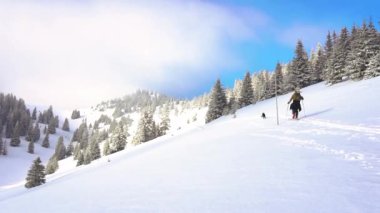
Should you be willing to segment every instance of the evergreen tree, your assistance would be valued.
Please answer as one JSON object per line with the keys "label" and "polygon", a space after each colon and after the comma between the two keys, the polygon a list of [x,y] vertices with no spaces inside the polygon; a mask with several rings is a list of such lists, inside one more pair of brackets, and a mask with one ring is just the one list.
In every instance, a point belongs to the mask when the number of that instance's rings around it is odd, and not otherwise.
{"label": "evergreen tree", "polygon": [[89,150],[90,149],[86,149],[83,154],[83,165],[87,165],[91,163],[92,159],[91,158],[91,154]]}
{"label": "evergreen tree", "polygon": [[[134,138],[133,139],[132,144],[137,145],[141,143],[146,142],[153,139],[157,137],[156,132],[156,125],[153,119],[153,112],[149,110],[145,110],[142,114],[139,122],[137,131]],[[112,145],[112,138],[110,142],[111,152],[113,152]]]}
{"label": "evergreen tree", "polygon": [[57,159],[57,160],[61,160],[65,158],[66,154],[66,148],[64,144],[64,140],[62,136],[61,135],[58,139],[55,149],[55,155]]}
{"label": "evergreen tree", "polygon": [[19,122],[17,122],[13,132],[13,135],[11,140],[10,145],[15,147],[20,145],[21,142],[20,137],[20,126]]}
{"label": "evergreen tree", "polygon": [[366,43],[365,45],[368,30],[366,25],[367,24],[363,23],[362,29],[357,29],[355,26],[352,28],[351,35],[349,38],[349,52],[348,52],[346,60],[345,75],[349,76],[350,78],[354,80],[363,78],[364,72],[366,69],[366,56],[365,49]]}
{"label": "evergreen tree", "polygon": [[41,161],[39,157],[33,162],[33,163],[30,169],[27,174],[25,187],[28,188],[36,187],[45,183],[45,174],[44,172],[45,168],[41,163]]}
{"label": "evergreen tree", "polygon": [[80,146],[81,145],[77,144],[74,149],[74,154],[73,152],[74,156],[74,160],[78,160],[79,156],[79,155],[81,152]]}
{"label": "evergreen tree", "polygon": [[22,136],[26,136],[27,134],[28,128],[31,122],[30,113],[27,109],[27,111],[23,111],[19,110],[20,118],[19,117],[20,133],[19,131],[21,137]]}
{"label": "evergreen tree", "polygon": [[369,24],[367,32],[365,49],[366,57],[365,56],[366,62],[366,70],[369,66],[370,60],[374,57],[380,53],[380,35],[375,28],[374,24],[373,23],[371,19]]}
{"label": "evergreen tree", "polygon": [[109,128],[109,132],[113,132],[117,126],[118,124],[118,123],[114,118],[111,123]]}
{"label": "evergreen tree", "polygon": [[249,72],[246,72],[246,74],[242,83],[242,87],[239,99],[239,105],[240,107],[244,107],[254,103],[253,90],[252,84],[251,77]]}
{"label": "evergreen tree", "polygon": [[10,113],[8,117],[7,115],[7,119],[5,131],[5,137],[8,138],[12,138],[14,132],[13,117],[14,116],[10,115],[14,113]]}
{"label": "evergreen tree", "polygon": [[235,114],[237,110],[238,108],[239,110],[239,104],[235,97],[235,95],[236,94],[232,93],[228,101],[228,105],[229,113],[231,114]]}
{"label": "evergreen tree", "polygon": [[310,85],[311,81],[310,76],[311,78],[310,72],[311,74],[310,65],[308,59],[307,53],[305,52],[303,44],[301,40],[298,40],[296,47],[294,59],[291,62],[291,64],[288,75],[288,80],[289,88],[304,87]]}
{"label": "evergreen tree", "polygon": [[47,176],[48,174],[52,174],[57,171],[57,170],[59,167],[57,156],[54,154],[49,160],[46,166],[46,172]]}
{"label": "evergreen tree", "polygon": [[73,134],[73,136],[71,142],[79,141],[78,137],[79,133],[77,132],[80,130],[76,129]]}
{"label": "evergreen tree", "polygon": [[[276,92],[276,90],[278,95],[284,94],[285,91],[283,87],[283,82],[284,84],[283,78],[282,67],[280,63],[277,63],[276,66],[274,74],[272,77],[271,83],[272,87],[270,88],[273,88],[272,95],[275,96]],[[278,85],[277,86],[277,87],[274,86]]]}
{"label": "evergreen tree", "polygon": [[30,141],[28,147],[28,153],[33,154],[34,154],[34,142],[32,141]]}
{"label": "evergreen tree", "polygon": [[49,137],[49,132],[47,132],[44,138],[42,143],[42,147],[47,148],[51,147],[50,146]]}
{"label": "evergreen tree", "polygon": [[323,79],[323,75],[324,69],[326,65],[326,57],[324,53],[322,48],[319,46],[317,49],[315,61],[316,62],[312,63],[311,84],[320,83]]}
{"label": "evergreen tree", "polygon": [[80,118],[81,114],[80,116],[80,111],[79,110],[75,110],[72,112],[71,119],[76,119]]}
{"label": "evergreen tree", "polygon": [[54,117],[52,117],[49,122],[48,126],[48,130],[49,134],[55,134],[56,132],[56,121]]}
{"label": "evergreen tree", "polygon": [[111,153],[114,153],[120,151],[124,149],[126,145],[126,137],[123,130],[122,126],[119,124],[115,129],[113,133],[109,144]]}
{"label": "evergreen tree", "polygon": [[329,75],[327,81],[332,84],[338,83],[343,81],[346,76],[346,69],[347,55],[349,51],[349,37],[347,28],[343,28],[340,35],[338,40],[337,40],[335,45],[334,45],[332,58],[329,62],[328,67],[328,71]]}
{"label": "evergreen tree", "polygon": [[87,127],[83,129],[81,137],[79,143],[80,141],[80,148],[84,150],[85,149],[87,148],[89,140],[89,133]]}
{"label": "evergreen tree", "polygon": [[160,135],[165,135],[167,130],[171,129],[170,128],[170,124],[169,111],[168,105],[166,104],[163,112],[161,118],[160,129],[159,127],[160,131]]}
{"label": "evergreen tree", "polygon": [[0,130],[0,156],[3,155],[3,151],[5,146],[2,136],[1,132],[2,133]]}
{"label": "evergreen tree", "polygon": [[32,119],[35,120],[37,119],[37,113],[36,106],[33,110],[32,115]]}
{"label": "evergreen tree", "polygon": [[68,119],[66,118],[62,127],[62,130],[70,132],[68,131],[70,131]]}
{"label": "evergreen tree", "polygon": [[79,150],[78,155],[77,160],[78,158],[77,165],[75,166],[79,166],[84,164],[84,156],[81,150],[80,152]]}
{"label": "evergreen tree", "polygon": [[25,139],[28,141],[33,141],[34,143],[35,136],[33,135],[34,133],[34,128],[31,122],[28,129],[27,135]]}
{"label": "evergreen tree", "polygon": [[59,128],[59,118],[60,117],[56,116],[54,118],[55,127],[58,128]]}
{"label": "evergreen tree", "polygon": [[109,146],[109,141],[108,140],[104,143],[103,148],[103,155],[106,156],[110,154],[111,154],[110,145]]}
{"label": "evergreen tree", "polygon": [[326,60],[325,65],[323,69],[322,79],[325,80],[327,80],[329,75],[328,62],[332,60],[333,48],[333,41],[331,37],[330,32],[328,32],[325,45],[324,50],[326,56]]}
{"label": "evergreen tree", "polygon": [[91,140],[89,147],[88,152],[90,154],[90,158],[91,162],[93,160],[99,159],[101,156],[99,145],[99,144],[97,140]]}
{"label": "evergreen tree", "polygon": [[215,84],[211,93],[210,101],[209,103],[209,107],[206,116],[206,123],[208,123],[222,116],[224,111],[225,111],[227,104],[224,88],[223,90],[220,80],[218,79]]}
{"label": "evergreen tree", "polygon": [[46,134],[48,132],[47,129],[46,125],[45,125],[43,130],[43,134]]}
{"label": "evergreen tree", "polygon": [[73,155],[74,147],[73,148],[73,144],[71,141],[67,147],[66,152],[66,156],[69,157]]}
{"label": "evergreen tree", "polygon": [[368,68],[365,72],[365,78],[371,78],[375,77],[380,76],[380,51],[378,54],[371,58]]}
{"label": "evergreen tree", "polygon": [[40,137],[40,128],[38,122],[36,122],[36,123],[33,130],[33,138],[34,136],[33,140],[34,142],[39,141]]}

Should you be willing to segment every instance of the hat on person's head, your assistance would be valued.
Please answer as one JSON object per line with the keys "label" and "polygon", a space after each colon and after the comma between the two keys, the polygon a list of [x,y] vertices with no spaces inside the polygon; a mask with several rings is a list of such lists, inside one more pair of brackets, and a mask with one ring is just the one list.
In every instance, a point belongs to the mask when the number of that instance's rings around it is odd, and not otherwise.
{"label": "hat on person's head", "polygon": [[301,88],[297,87],[295,88],[295,92],[296,92],[300,93],[300,89]]}

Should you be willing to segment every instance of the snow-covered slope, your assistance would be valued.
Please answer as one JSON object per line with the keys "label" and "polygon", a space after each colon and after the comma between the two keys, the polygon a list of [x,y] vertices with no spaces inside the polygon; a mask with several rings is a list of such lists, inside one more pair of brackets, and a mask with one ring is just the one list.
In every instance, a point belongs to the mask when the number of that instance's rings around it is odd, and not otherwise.
{"label": "snow-covered slope", "polygon": [[[51,175],[45,185],[28,190],[21,186],[0,190],[0,205],[3,212],[197,212],[380,212],[380,99],[380,77],[358,82],[347,82],[329,87],[319,84],[304,89],[302,93],[305,98],[304,109],[301,113],[302,119],[298,121],[289,120],[290,113],[287,109],[288,94],[279,98],[280,127],[275,124],[275,100],[271,99],[243,109],[237,112],[237,117],[226,116],[207,125],[198,127],[176,136],[170,134],[150,142],[112,155],[94,162],[88,166],[82,166],[64,175]],[[262,112],[266,113],[268,118],[264,120],[260,118]]]}
{"label": "snow-covered slope", "polygon": [[[8,144],[7,148],[9,153],[5,156],[0,156],[0,171],[4,171],[0,177],[0,189],[4,188],[5,189],[24,185],[26,175],[34,159],[40,157],[44,165],[46,165],[50,157],[53,155],[59,136],[63,136],[66,147],[70,142],[73,136],[74,130],[78,128],[83,121],[85,121],[92,126],[101,115],[105,115],[111,118],[115,108],[108,108],[101,111],[97,110],[92,107],[80,109],[81,114],[81,118],[74,120],[70,119],[72,111],[58,109],[54,109],[54,113],[59,116],[60,120],[59,128],[56,129],[58,133],[49,135],[50,147],[46,148],[41,147],[44,136],[43,129],[48,125],[40,124],[41,139],[35,143],[35,150],[34,154],[27,153],[28,146],[29,142],[25,140],[25,137],[21,137],[21,143],[19,147],[13,147],[9,146],[9,139],[5,139]],[[203,125],[207,107],[185,107],[181,104],[185,103],[189,104],[190,102],[183,101],[183,103],[173,104],[173,108],[170,112],[170,128],[167,133],[171,135],[177,135]],[[72,157],[59,162],[59,168],[56,176],[60,176],[76,169],[76,162]],[[129,136],[126,141],[131,142],[136,132],[140,117],[140,112],[133,112],[124,114],[122,117],[130,117],[133,121],[129,129],[130,138]],[[70,132],[62,131],[61,127],[65,118],[69,118]],[[48,108],[48,106],[44,106],[28,105],[29,109],[37,108],[37,111],[41,112]],[[159,106],[153,116],[157,122],[160,122]],[[107,128],[110,126],[104,126],[103,122],[100,127]],[[100,143],[100,148],[103,148],[103,143]],[[121,117],[117,118],[119,122]]]}

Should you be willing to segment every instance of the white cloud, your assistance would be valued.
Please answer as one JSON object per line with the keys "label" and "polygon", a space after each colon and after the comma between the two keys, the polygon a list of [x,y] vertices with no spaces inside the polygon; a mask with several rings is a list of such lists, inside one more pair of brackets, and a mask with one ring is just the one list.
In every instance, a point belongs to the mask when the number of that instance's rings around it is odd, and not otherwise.
{"label": "white cloud", "polygon": [[[229,8],[199,1],[131,1],[87,1],[80,3],[73,1],[67,1],[56,3],[36,1],[14,2],[0,2],[0,70],[1,76],[0,91],[11,92],[32,102],[68,107],[85,106],[96,103],[102,100],[120,96],[137,88],[149,88],[154,89],[167,88],[166,84],[178,85],[177,79],[185,80],[182,87],[172,88],[174,90],[183,89],[186,93],[192,87],[216,76],[216,71],[235,67],[239,62],[230,47],[240,41],[255,39],[255,27],[266,25],[267,17],[258,11],[238,8]],[[213,71],[205,75],[204,71]]]}

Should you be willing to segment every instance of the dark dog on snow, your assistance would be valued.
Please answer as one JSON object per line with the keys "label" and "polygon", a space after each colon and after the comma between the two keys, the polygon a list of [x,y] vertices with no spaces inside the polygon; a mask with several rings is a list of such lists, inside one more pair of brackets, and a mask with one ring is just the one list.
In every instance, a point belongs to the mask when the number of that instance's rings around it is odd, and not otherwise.
{"label": "dark dog on snow", "polygon": [[266,119],[266,116],[264,112],[263,112],[261,116],[263,119]]}

